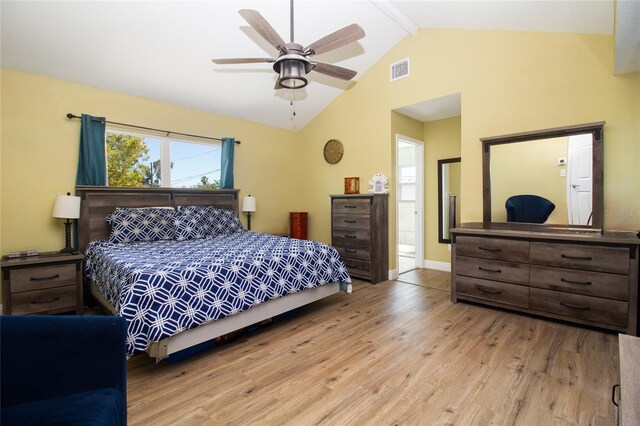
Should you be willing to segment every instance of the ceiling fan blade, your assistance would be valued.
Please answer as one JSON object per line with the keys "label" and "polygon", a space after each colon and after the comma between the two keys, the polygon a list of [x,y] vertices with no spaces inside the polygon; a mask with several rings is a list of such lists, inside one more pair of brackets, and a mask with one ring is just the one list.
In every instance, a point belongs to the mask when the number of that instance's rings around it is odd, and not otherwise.
{"label": "ceiling fan blade", "polygon": [[344,80],[351,80],[357,73],[356,71],[341,67],[335,65],[317,62],[312,62],[313,67],[312,70],[332,77]]}
{"label": "ceiling fan blade", "polygon": [[212,62],[219,64],[236,64],[257,63],[272,63],[276,61],[271,58],[231,58],[229,59],[212,59]]}
{"label": "ceiling fan blade", "polygon": [[260,13],[254,10],[248,9],[243,9],[239,11],[239,13],[255,31],[274,47],[280,51],[284,50],[286,43],[280,36]]}
{"label": "ceiling fan blade", "polygon": [[365,31],[357,24],[351,24],[324,37],[316,41],[307,47],[305,48],[305,52],[309,52],[310,55],[324,53],[335,49],[356,41],[364,37],[365,37]]}

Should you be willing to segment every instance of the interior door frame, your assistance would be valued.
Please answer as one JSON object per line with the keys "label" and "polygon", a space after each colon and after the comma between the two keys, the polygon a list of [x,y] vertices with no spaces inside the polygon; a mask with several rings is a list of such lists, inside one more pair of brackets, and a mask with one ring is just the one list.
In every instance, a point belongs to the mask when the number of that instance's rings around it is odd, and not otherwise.
{"label": "interior door frame", "polygon": [[424,177],[424,167],[425,163],[424,152],[424,141],[419,140],[396,133],[395,144],[396,198],[395,206],[396,214],[395,226],[396,236],[396,263],[399,273],[399,252],[398,248],[399,244],[399,208],[400,198],[398,188],[399,190],[400,181],[399,177],[400,169],[398,162],[399,141],[414,144],[416,147],[416,197],[415,203],[416,209],[416,227],[415,264],[416,268],[424,268],[424,219],[425,197],[424,190],[425,186]]}

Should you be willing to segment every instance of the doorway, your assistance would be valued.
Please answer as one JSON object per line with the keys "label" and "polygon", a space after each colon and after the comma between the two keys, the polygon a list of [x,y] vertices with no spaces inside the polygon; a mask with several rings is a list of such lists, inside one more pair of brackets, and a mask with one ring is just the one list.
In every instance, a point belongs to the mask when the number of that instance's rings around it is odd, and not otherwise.
{"label": "doorway", "polygon": [[577,135],[569,136],[568,141],[567,201],[568,213],[568,223],[571,225],[590,225],[592,217],[592,154],[593,136],[590,134]]}
{"label": "doorway", "polygon": [[424,239],[423,221],[424,195],[424,149],[423,142],[400,135],[396,135],[396,180],[397,184],[396,213],[397,257],[398,273],[401,274],[422,267]]}

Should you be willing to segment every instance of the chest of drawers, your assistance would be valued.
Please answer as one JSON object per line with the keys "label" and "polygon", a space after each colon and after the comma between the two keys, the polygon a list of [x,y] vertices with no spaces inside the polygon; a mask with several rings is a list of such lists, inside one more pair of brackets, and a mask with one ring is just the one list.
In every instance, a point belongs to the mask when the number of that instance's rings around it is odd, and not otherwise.
{"label": "chest of drawers", "polygon": [[82,262],[83,254],[62,254],[57,253],[45,253],[39,256],[2,260],[3,313],[9,315],[42,314],[51,314],[74,311],[78,314],[82,314],[83,309]]}
{"label": "chest of drawers", "polygon": [[348,268],[350,275],[377,283],[388,279],[388,194],[364,194],[360,195],[331,195],[332,229],[332,245],[337,249]]}
{"label": "chest of drawers", "polygon": [[528,232],[470,229],[459,228],[452,231],[453,238],[452,255],[452,301],[465,300],[623,332],[638,335],[638,249],[640,241],[630,237],[610,237],[601,235],[569,234],[556,235]]}

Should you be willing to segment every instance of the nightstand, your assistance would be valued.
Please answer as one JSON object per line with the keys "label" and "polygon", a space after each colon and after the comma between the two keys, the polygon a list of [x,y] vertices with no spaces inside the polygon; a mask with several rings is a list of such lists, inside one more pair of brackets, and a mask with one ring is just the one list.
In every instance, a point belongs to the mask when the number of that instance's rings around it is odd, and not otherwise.
{"label": "nightstand", "polygon": [[57,252],[51,252],[33,256],[18,258],[3,258],[0,264],[2,271],[3,313],[7,315],[46,314],[51,314],[74,311],[78,314],[83,314],[82,254],[64,254]]}

